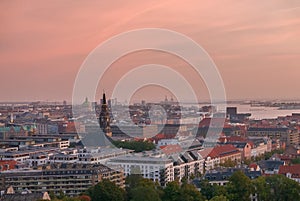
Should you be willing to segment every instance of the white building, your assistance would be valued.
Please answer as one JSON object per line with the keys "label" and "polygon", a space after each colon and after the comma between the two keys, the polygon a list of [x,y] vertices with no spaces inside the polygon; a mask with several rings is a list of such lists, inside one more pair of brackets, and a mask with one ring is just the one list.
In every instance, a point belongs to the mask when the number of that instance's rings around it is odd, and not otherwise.
{"label": "white building", "polygon": [[153,181],[158,182],[162,185],[160,186],[164,186],[169,182],[170,182],[174,180],[174,171],[173,162],[172,160],[165,157],[157,157],[141,156],[132,155],[128,156],[125,156],[112,159],[107,163],[113,165],[118,165],[122,167],[126,176],[130,175],[131,174],[139,174],[143,176],[145,178],[151,179]]}
{"label": "white building", "polygon": [[169,145],[174,145],[179,144],[179,143],[178,139],[162,139],[160,140],[159,140],[157,144],[159,146],[157,147]]}
{"label": "white building", "polygon": [[49,162],[52,163],[77,163],[78,161],[78,155],[76,154],[58,153],[60,154],[55,154],[49,157]]}
{"label": "white building", "polygon": [[31,155],[29,159],[27,159],[28,164],[29,162],[29,167],[34,167],[47,164],[48,162],[49,157],[48,154],[40,153],[32,155]]}
{"label": "white building", "polygon": [[199,155],[197,151],[190,151],[180,155],[178,159],[174,164],[174,175],[175,179],[179,179],[180,182],[183,178],[190,178],[190,176],[196,176],[200,174],[203,174],[204,170],[204,160],[200,154]]}
{"label": "white building", "polygon": [[133,151],[125,149],[111,148],[95,148],[89,149],[85,148],[78,151],[78,163],[91,164],[106,164],[106,162],[110,159],[120,156],[124,156],[129,153],[133,152]]}

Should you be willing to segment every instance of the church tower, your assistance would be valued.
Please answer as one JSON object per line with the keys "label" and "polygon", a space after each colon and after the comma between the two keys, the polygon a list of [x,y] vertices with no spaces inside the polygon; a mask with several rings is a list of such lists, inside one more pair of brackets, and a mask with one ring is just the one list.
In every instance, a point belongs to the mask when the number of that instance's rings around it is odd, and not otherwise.
{"label": "church tower", "polygon": [[109,109],[107,104],[106,97],[105,93],[103,93],[103,96],[101,106],[101,110],[99,118],[100,127],[107,136],[111,137],[112,135],[110,124],[110,116]]}

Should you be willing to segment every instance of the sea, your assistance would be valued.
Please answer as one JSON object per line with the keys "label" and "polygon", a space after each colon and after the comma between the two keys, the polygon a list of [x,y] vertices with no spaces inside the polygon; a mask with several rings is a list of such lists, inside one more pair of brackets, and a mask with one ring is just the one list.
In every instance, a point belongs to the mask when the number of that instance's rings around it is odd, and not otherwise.
{"label": "sea", "polygon": [[279,116],[283,116],[292,115],[292,113],[300,113],[300,109],[280,109],[277,107],[263,107],[265,106],[254,107],[248,104],[227,104],[227,107],[237,107],[237,112],[240,113],[251,113],[251,114],[250,118],[259,120],[262,119],[273,119],[278,117]]}

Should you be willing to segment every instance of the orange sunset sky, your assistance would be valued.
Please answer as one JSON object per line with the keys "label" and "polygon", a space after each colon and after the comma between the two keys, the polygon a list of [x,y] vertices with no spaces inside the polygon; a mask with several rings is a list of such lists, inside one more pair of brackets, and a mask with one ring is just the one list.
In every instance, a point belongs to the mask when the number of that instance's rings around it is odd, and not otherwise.
{"label": "orange sunset sky", "polygon": [[[0,89],[1,93],[0,101],[21,101],[44,100],[54,101],[71,100],[74,81],[82,63],[89,53],[102,42],[117,34],[134,29],[143,28],[162,28],[174,30],[191,38],[203,47],[214,61],[219,70],[224,82],[226,93],[228,99],[300,99],[300,0],[268,0],[264,1],[256,0],[223,0],[211,1],[207,0],[168,1],[141,1],[135,0],[89,1],[57,0],[47,1],[16,1],[2,0],[0,4]],[[188,73],[189,66],[170,55],[147,51],[130,54],[111,66],[106,77],[99,84],[99,91],[105,88],[109,96],[119,77],[133,67],[139,65],[151,62],[166,64],[180,71],[192,85],[203,100],[209,98],[204,82]],[[163,92],[155,87],[141,89],[141,93],[149,90],[149,97],[153,98],[155,93],[160,94],[156,99],[164,99]],[[137,94],[136,99],[142,98],[147,96]]]}

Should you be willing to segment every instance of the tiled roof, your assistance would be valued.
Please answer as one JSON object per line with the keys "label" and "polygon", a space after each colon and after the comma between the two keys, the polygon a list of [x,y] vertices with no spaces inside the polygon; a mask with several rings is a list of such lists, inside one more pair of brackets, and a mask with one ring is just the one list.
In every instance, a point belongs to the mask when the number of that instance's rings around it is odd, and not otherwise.
{"label": "tiled roof", "polygon": [[257,170],[259,166],[257,164],[253,163],[249,165],[249,168],[252,169]]}
{"label": "tiled roof", "polygon": [[14,169],[17,163],[17,161],[11,160],[0,160],[0,165],[1,167],[0,172],[2,171],[11,170],[9,169]]}
{"label": "tiled roof", "polygon": [[250,140],[248,140],[247,143],[250,144],[251,148],[254,148],[254,142]]}
{"label": "tiled roof", "polygon": [[230,136],[232,137],[227,137],[227,142],[246,142],[246,139],[244,137],[236,136]]}
{"label": "tiled roof", "polygon": [[238,153],[240,153],[240,151],[232,145],[230,144],[225,144],[227,145],[217,146],[213,148],[213,149],[208,156],[212,157],[213,158],[221,157],[230,155]]}
{"label": "tiled roof", "polygon": [[214,148],[209,147],[211,148],[205,148],[201,150],[198,151],[198,155],[199,154],[203,157],[201,158],[206,158],[210,153],[213,149]]}
{"label": "tiled roof", "polygon": [[167,155],[169,155],[177,153],[182,152],[182,149],[180,145],[176,144],[177,145],[168,145],[162,146],[160,147],[163,153]]}
{"label": "tiled roof", "polygon": [[283,165],[279,167],[279,174],[284,174],[284,175],[288,173],[291,173],[292,174],[292,178],[300,178],[300,164],[296,164],[296,165],[287,166],[283,166]]}

